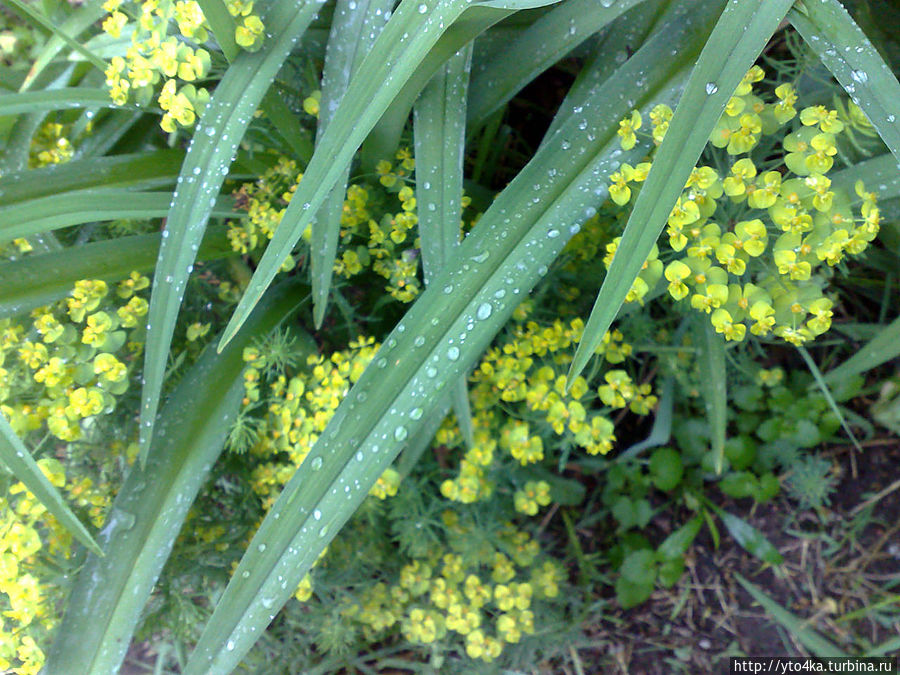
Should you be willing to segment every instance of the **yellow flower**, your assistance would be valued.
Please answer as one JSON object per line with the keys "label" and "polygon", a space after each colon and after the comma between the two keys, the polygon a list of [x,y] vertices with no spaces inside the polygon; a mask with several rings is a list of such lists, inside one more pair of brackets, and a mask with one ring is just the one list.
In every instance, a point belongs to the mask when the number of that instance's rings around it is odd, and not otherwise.
{"label": "yellow flower", "polygon": [[617,133],[621,138],[621,146],[623,150],[630,150],[636,145],[636,138],[635,131],[641,127],[642,121],[641,115],[637,110],[633,110],[630,115],[619,122],[619,129]]}

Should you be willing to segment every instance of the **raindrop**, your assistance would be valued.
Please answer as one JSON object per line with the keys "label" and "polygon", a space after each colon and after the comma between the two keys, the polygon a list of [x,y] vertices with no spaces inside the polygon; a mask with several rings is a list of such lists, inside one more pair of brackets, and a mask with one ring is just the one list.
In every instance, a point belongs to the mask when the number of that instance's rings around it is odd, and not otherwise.
{"label": "raindrop", "polygon": [[436,377],[438,370],[432,366],[428,366],[425,371],[425,373],[429,378],[433,378]]}
{"label": "raindrop", "polygon": [[402,441],[406,439],[408,435],[408,430],[403,426],[398,426],[394,432],[394,438],[398,441]]}
{"label": "raindrop", "polygon": [[312,460],[311,467],[313,471],[317,471],[321,469],[323,464],[323,460],[322,457],[316,457]]}
{"label": "raindrop", "polygon": [[378,368],[382,368],[386,367],[387,363],[386,357],[382,357],[377,360],[376,364]]}
{"label": "raindrop", "polygon": [[426,4],[422,3],[417,8],[419,13],[422,14],[426,13],[428,10],[428,8]]}
{"label": "raindrop", "polygon": [[861,84],[865,84],[868,80],[868,76],[866,72],[861,70],[854,70],[850,73],[853,80]]}
{"label": "raindrop", "polygon": [[711,95],[715,94],[718,90],[718,86],[713,82],[708,82],[705,87],[705,92],[706,90],[707,95]]}
{"label": "raindrop", "polygon": [[259,552],[263,552],[265,551],[267,547],[266,544],[259,544],[257,548]]}
{"label": "raindrop", "polygon": [[420,347],[424,345],[425,341],[424,337],[420,335],[415,338],[414,343],[415,347]]}
{"label": "raindrop", "polygon": [[451,284],[447,284],[443,289],[444,294],[448,294],[452,293],[453,289],[453,285]]}
{"label": "raindrop", "polygon": [[316,521],[320,520],[322,516],[321,511],[317,509],[313,511],[313,516]]}
{"label": "raindrop", "polygon": [[548,231],[547,236],[550,238],[554,238],[558,237],[560,233],[558,229],[552,229]]}
{"label": "raindrop", "polygon": [[422,418],[423,412],[423,408],[415,408],[410,411],[409,415],[410,419],[414,420],[418,420]]}
{"label": "raindrop", "polygon": [[358,451],[356,454],[356,457],[357,461],[362,462],[364,458],[362,451]]}
{"label": "raindrop", "polygon": [[491,315],[492,311],[492,307],[489,303],[484,303],[480,304],[476,311],[476,315],[477,319],[481,320],[485,320]]}
{"label": "raindrop", "polygon": [[472,260],[477,263],[483,263],[488,259],[489,255],[489,251],[484,251],[474,256],[473,255]]}
{"label": "raindrop", "polygon": [[451,346],[447,351],[447,356],[451,361],[455,361],[459,358],[460,352],[459,348],[455,346]]}
{"label": "raindrop", "polygon": [[319,534],[320,537],[325,537],[328,531],[328,526],[324,526],[320,529]]}
{"label": "raindrop", "polygon": [[229,640],[226,645],[226,649],[229,651],[233,651],[235,647],[235,645],[233,641]]}

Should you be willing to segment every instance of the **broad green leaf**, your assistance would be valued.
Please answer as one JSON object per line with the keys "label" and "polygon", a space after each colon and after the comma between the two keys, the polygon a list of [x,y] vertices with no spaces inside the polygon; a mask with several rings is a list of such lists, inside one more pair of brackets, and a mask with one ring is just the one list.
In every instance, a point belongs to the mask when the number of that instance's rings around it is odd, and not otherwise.
{"label": "broad green leaf", "polygon": [[[383,29],[393,6],[393,0],[338,0],[333,17],[323,70],[317,142],[321,143],[328,127],[346,93],[351,80]],[[340,223],[351,166],[349,160],[334,186],[323,203],[311,225],[311,269],[314,324],[320,329],[326,310],[334,262],[340,234]]]}
{"label": "broad green leaf", "polygon": [[[427,286],[444,267],[459,244],[463,186],[463,165],[465,142],[467,94],[471,63],[472,47],[471,42],[448,61],[424,89],[414,109],[414,141],[416,168],[416,199],[424,278]],[[474,446],[474,432],[468,394],[467,379],[465,375],[453,385],[451,397],[453,408],[463,437],[468,447]]]}
{"label": "broad green leaf", "polygon": [[657,152],[647,179],[637,199],[610,267],[602,285],[574,358],[567,380],[571,383],[582,371],[617,314],[626,296],[659,235],[728,100],[791,6],[793,0],[736,0],[728,3],[698,60],[676,109],[664,140]]}
{"label": "broad green leaf", "polygon": [[[0,264],[0,319],[23,313],[58,300],[70,293],[76,281],[82,279],[101,279],[111,282],[126,278],[131,271],[146,273],[153,271],[162,238],[159,233],[125,237],[82,245],[77,248],[77,254],[73,254],[73,249],[65,249],[39,255],[33,254],[18,260]],[[198,260],[214,260],[228,257],[234,254],[223,227],[209,228],[198,252]]]}
{"label": "broad green leaf", "polygon": [[4,207],[26,201],[72,191],[101,187],[134,187],[153,188],[173,183],[185,154],[179,150],[161,150],[157,151],[71,161],[64,164],[0,176],[0,206]]}
{"label": "broad green leaf", "polygon": [[703,519],[701,515],[697,515],[677,530],[672,533],[659,545],[658,552],[663,558],[672,559],[684,556],[702,527]]}
{"label": "broad green leaf", "polygon": [[93,107],[121,108],[112,102],[108,93],[100,89],[85,87],[69,87],[65,88],[0,95],[0,115],[15,115],[39,111],[47,111]]}
{"label": "broad green leaf", "polygon": [[85,527],[70,509],[62,496],[56,488],[47,478],[11,426],[5,415],[0,412],[0,463],[4,464],[12,473],[59,522],[83,545],[98,555],[102,555],[100,548]]}
{"label": "broad green leaf", "polygon": [[739,574],[735,572],[734,577],[754,599],[779,623],[787,630],[802,644],[815,655],[822,658],[835,657],[844,657],[848,655],[808,626],[809,622],[798,617],[786,609]]}
{"label": "broad green leaf", "polygon": [[[646,151],[646,145],[623,153],[616,142],[616,123],[631,107],[618,93],[627,87],[639,107],[674,99],[716,15],[699,10],[692,25],[673,25],[671,31],[646,45],[583,105],[583,115],[572,116],[492,204],[476,227],[386,340],[374,359],[336,410],[333,418],[266,516],[213,613],[184,671],[185,675],[215,675],[233,670],[335,534],[362,502],[372,484],[444,400],[446,386],[459,378],[476,360],[578,228],[605,198],[608,175],[619,161],[634,161]],[[638,72],[644,75],[641,86],[635,84]],[[557,173],[548,175],[547,166],[557,167]],[[665,57],[674,48],[677,57]]]}
{"label": "broad green leaf", "polygon": [[[79,224],[124,219],[147,219],[164,217],[168,213],[172,198],[172,193],[156,192],[135,192],[124,189],[104,189],[100,188],[48,196],[8,206],[0,214],[0,243],[34,234]],[[233,210],[233,200],[229,197],[219,197],[211,212],[212,217],[236,217],[242,214]]]}
{"label": "broad green leaf", "polygon": [[783,561],[783,557],[761,532],[739,517],[715,507],[713,507],[728,531],[739,544],[743,548],[757,558],[772,565],[780,565]]}
{"label": "broad green leaf", "polygon": [[814,378],[816,383],[826,400],[833,413],[835,414],[857,450],[862,454],[863,451],[856,437],[837,404],[833,395],[829,387],[817,365],[807,350],[803,346],[798,346],[798,350]]}
{"label": "broad green leaf", "polygon": [[495,111],[510,100],[515,94],[542,72],[560,60],[569,52],[626,11],[645,0],[621,0],[611,3],[599,3],[595,0],[566,0],[536,21],[515,41],[499,50],[473,78],[471,96],[468,114],[473,126],[479,126]]}
{"label": "broad green leaf", "polygon": [[857,350],[855,354],[839,366],[825,374],[823,378],[825,383],[835,383],[839,381],[867,371],[875,367],[900,356],[900,316],[888,325],[883,327],[878,335]]}
{"label": "broad green leaf", "polygon": [[[183,378],[164,409],[145,468],[134,464],[111,506],[105,525],[98,538],[105,556],[89,555],[76,580],[43,671],[44,675],[107,675],[118,672],[144,607],[196,495],[220,453],[243,394],[243,351],[253,332],[218,355],[210,345]],[[252,317],[256,333],[263,334],[281,321],[295,307],[298,288],[292,285],[277,288]]]}
{"label": "broad green leaf", "polygon": [[718,335],[705,314],[697,314],[696,318],[697,322],[697,341],[702,346],[697,356],[701,379],[701,388],[710,432],[711,448],[713,453],[715,470],[720,475],[722,471],[726,434],[728,404],[727,395],[727,375],[724,338]]}
{"label": "broad green leaf", "polygon": [[859,105],[898,162],[900,162],[900,83],[869,40],[840,3],[836,0],[802,0],[788,15],[789,20],[808,44],[847,92],[853,102]]}
{"label": "broad green leaf", "polygon": [[171,341],[184,292],[206,225],[222,184],[253,114],[292,48],[322,6],[322,1],[299,3],[273,2],[262,20],[272,32],[258,52],[239,55],[220,81],[196,128],[192,142],[181,168],[178,190],[168,216],[154,279],[149,312],[139,433],[142,462],[146,459],[162,388]]}

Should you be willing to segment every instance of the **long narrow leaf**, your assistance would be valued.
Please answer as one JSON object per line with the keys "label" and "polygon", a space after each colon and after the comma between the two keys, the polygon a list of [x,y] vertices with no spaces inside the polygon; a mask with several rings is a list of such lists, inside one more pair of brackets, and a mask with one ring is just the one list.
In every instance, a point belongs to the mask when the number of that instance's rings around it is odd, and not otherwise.
{"label": "long narrow leaf", "polygon": [[[75,282],[81,279],[101,279],[112,282],[125,278],[132,270],[144,273],[153,271],[162,237],[158,234],[138,235],[87,244],[77,248],[77,254],[68,249],[37,255],[31,255],[21,259],[0,264],[0,319],[23,313],[63,298],[70,292]],[[225,258],[234,254],[223,227],[209,228],[198,252],[198,260],[204,261]]]}
{"label": "long narrow leaf", "polygon": [[69,35],[62,27],[56,25],[49,19],[30,5],[22,0],[6,0],[12,5],[28,16],[34,23],[49,31],[60,39],[74,51],[78,53],[103,73],[107,67],[107,64],[95,54]]}
{"label": "long narrow leaf", "polygon": [[[394,0],[338,0],[332,22],[323,71],[317,143],[321,142],[330,123],[347,90],[351,80],[383,29]],[[312,222],[311,241],[311,269],[314,324],[320,328],[324,318],[330,286],[333,264],[339,240],[341,215],[351,166],[349,161]]]}
{"label": "long narrow leaf", "polygon": [[148,318],[148,327],[139,433],[141,462],[145,461],[159,403],[170,345],[183,295],[206,225],[220,188],[251,118],[289,52],[321,7],[322,0],[300,3],[274,2],[263,19],[273,32],[259,52],[241,54],[227,70],[200,120],[179,176],[179,186],[168,219],[154,279]]}
{"label": "long narrow leaf", "polygon": [[101,187],[137,187],[152,188],[174,183],[179,167],[185,156],[181,150],[161,150],[152,152],[71,161],[64,164],[0,176],[0,206],[6,206],[26,201],[72,191]]}
{"label": "long narrow leaf", "polygon": [[865,114],[898,162],[900,162],[900,83],[867,37],[837,0],[803,0],[788,14],[788,18],[803,38]]}
{"label": "long narrow leaf", "polygon": [[69,508],[61,494],[45,476],[31,454],[18,437],[4,415],[0,412],[0,463],[4,464],[12,473],[71,534],[86,547],[98,555],[102,554],[100,548],[82,523]]}
{"label": "long narrow leaf", "polygon": [[567,0],[536,21],[512,45],[507,45],[473,77],[469,116],[472,126],[478,126],[539,74],[561,59],[569,52],[626,11],[645,0],[621,0],[609,3],[599,3],[595,0]]}
{"label": "long narrow leaf", "polygon": [[867,371],[890,360],[900,357],[900,316],[883,328],[879,333],[867,343],[857,350],[855,354],[842,364],[825,374],[823,379],[825,383],[835,383],[839,381]]}
{"label": "long narrow leaf", "polygon": [[715,508],[716,513],[722,520],[726,528],[731,535],[744,549],[757,558],[772,565],[779,565],[783,562],[783,558],[779,551],[774,547],[762,533],[744,520],[728,512]]}
{"label": "long narrow leaf", "polygon": [[[168,213],[172,199],[172,194],[160,192],[154,193],[134,192],[123,189],[97,189],[44,197],[6,207],[0,214],[0,243],[21,237],[79,224],[124,219],[146,219],[163,217]],[[229,197],[219,197],[211,212],[212,217],[235,217],[241,215],[233,210],[233,200]]]}
{"label": "long narrow leaf", "polygon": [[46,111],[92,107],[99,107],[120,108],[111,99],[105,91],[87,87],[69,87],[58,89],[0,95],[0,115],[15,115],[38,111]]}
{"label": "long narrow leaf", "polygon": [[736,0],[728,4],[700,56],[673,116],[667,134],[656,155],[646,182],[638,197],[577,349],[568,377],[570,384],[580,374],[617,314],[627,294],[652,248],[727,102],[743,76],[762,50],[792,4],[792,0]]}
{"label": "long narrow leaf", "polygon": [[735,578],[754,599],[779,623],[793,635],[808,649],[815,655],[822,658],[835,657],[847,657],[846,653],[841,650],[808,626],[808,622],[801,619],[786,609],[739,574],[735,573]]}
{"label": "long narrow leaf", "polygon": [[[185,376],[161,415],[160,426],[145,467],[133,465],[111,508],[99,540],[106,557],[89,556],[75,582],[57,636],[43,671],[44,675],[107,675],[118,672],[141,614],[194,499],[222,449],[231,422],[235,419],[242,393],[243,345],[240,340],[219,355],[210,346]],[[296,305],[297,287],[281,287],[253,314],[254,328],[263,334],[274,326]]]}
{"label": "long narrow leaf", "polygon": [[[619,161],[633,161],[646,151],[645,145],[622,154],[616,143],[615,124],[630,108],[618,93],[627,87],[639,107],[674,99],[716,15],[699,10],[692,25],[680,25],[646,46],[583,105],[583,114],[572,117],[495,201],[453,257],[386,340],[368,368],[341,403],[329,423],[260,526],[207,625],[184,671],[185,675],[215,675],[233,670],[324,548],[365,497],[370,486],[443,401],[445,387],[461,376],[474,362],[570,238],[606,196],[607,179]],[[557,174],[547,175],[546,166],[559,166]],[[710,3],[714,11],[722,8],[720,3]],[[665,57],[675,48],[677,57]],[[639,72],[645,75],[636,87]]]}
{"label": "long narrow leaf", "polygon": [[798,346],[798,350],[814,378],[816,383],[826,400],[829,406],[840,422],[842,427],[848,435],[857,450],[862,454],[863,451],[856,437],[837,404],[833,396],[829,387],[817,365],[807,350],[802,346]]}
{"label": "long narrow leaf", "polygon": [[696,338],[701,347],[698,356],[701,386],[709,429],[715,470],[718,475],[722,472],[725,445],[728,403],[727,398],[727,378],[724,339],[717,334],[705,314],[700,314],[695,317],[697,323]]}
{"label": "long narrow leaf", "polygon": [[[467,96],[471,62],[472,48],[471,43],[451,59],[424,89],[414,110],[414,139],[416,170],[416,196],[419,232],[422,246],[422,259],[425,283],[430,284],[433,277],[443,269],[459,243],[463,184],[463,157],[465,144]],[[452,395],[453,408],[464,439],[469,447],[474,446],[474,432],[468,396],[467,379],[465,375],[453,385]]]}

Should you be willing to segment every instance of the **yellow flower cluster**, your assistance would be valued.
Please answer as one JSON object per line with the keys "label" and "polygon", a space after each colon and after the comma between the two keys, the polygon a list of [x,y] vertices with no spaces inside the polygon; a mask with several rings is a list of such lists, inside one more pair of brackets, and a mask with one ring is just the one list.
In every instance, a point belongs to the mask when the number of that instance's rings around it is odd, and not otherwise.
{"label": "yellow flower cluster", "polygon": [[[112,58],[105,74],[112,100],[120,106],[131,100],[141,105],[149,104],[162,81],[156,101],[164,112],[160,125],[167,133],[193,126],[209,100],[209,91],[194,84],[205,79],[209,73],[211,64],[210,53],[200,46],[209,39],[209,27],[199,3],[194,0],[144,0],[140,2],[124,2],[120,0],[105,0],[103,7],[108,13],[102,24],[103,30],[114,38],[129,37],[130,45],[125,52]],[[226,6],[238,23],[235,32],[235,42],[246,51],[256,51],[262,45],[265,25],[253,11],[253,1],[232,0]]]}
{"label": "yellow flower cluster", "polygon": [[56,122],[46,122],[40,126],[32,139],[29,154],[28,168],[36,168],[68,162],[74,156],[74,147],[66,135],[70,130],[63,124]]}
{"label": "yellow flower cluster", "polygon": [[148,310],[148,302],[137,293],[149,287],[149,279],[134,272],[130,278],[119,284],[116,295],[123,304],[118,305],[110,295],[107,283],[102,280],[83,280],[76,283],[69,297],[50,306],[39,307],[31,313],[32,323],[28,326],[14,323],[12,319],[0,320],[0,409],[6,415],[17,434],[24,436],[45,427],[55,437],[66,442],[82,438],[94,425],[97,417],[113,412],[118,398],[129,388],[129,371],[139,347],[135,341],[126,345],[129,331],[143,333],[141,320]]}
{"label": "yellow flower cluster", "polygon": [[[723,164],[729,166],[727,176],[708,164],[695,167],[668,218],[666,264],[659,260],[660,252],[655,246],[627,299],[641,301],[664,274],[669,293],[676,301],[687,300],[693,309],[709,314],[713,327],[728,340],[741,342],[749,331],[756,336],[772,334],[798,346],[829,330],[834,302],[822,293],[831,271],[847,255],[860,255],[878,233],[880,217],[875,195],[859,180],[855,186],[855,198],[834,187],[827,173],[832,169],[840,136],[854,129],[868,136],[872,128],[852,102],[833,111],[821,105],[796,110],[797,94],[789,82],[776,87],[774,100],[767,102],[753,93],[753,85],[763,79],[764,71],[756,65],[744,77],[709,139],[712,147],[724,150]],[[632,166],[624,164],[611,176],[610,197],[618,206],[630,203],[650,169],[651,161]],[[773,160],[768,149],[761,158],[749,155],[767,135],[779,143],[783,153]],[[631,137],[640,126],[640,114],[636,112],[622,123],[623,147],[634,144]],[[662,139],[662,125],[654,122],[654,142]],[[613,258],[617,242],[607,245],[607,265]],[[655,120],[671,116],[657,105]],[[787,126],[797,117],[799,125]]]}
{"label": "yellow flower cluster", "polygon": [[[464,523],[456,512],[445,511],[442,519],[448,531],[446,546],[434,546],[426,553],[403,566],[393,584],[379,582],[367,588],[341,610],[342,617],[363,626],[364,635],[371,640],[378,639],[386,631],[397,625],[407,641],[420,644],[442,644],[445,648],[458,649],[470,658],[490,662],[501,655],[504,644],[517,644],[522,637],[535,632],[534,602],[550,601],[559,595],[559,585],[564,577],[562,569],[553,561],[544,559],[536,541],[509,523],[488,541],[478,530],[480,526],[468,517]],[[472,540],[481,540],[481,545],[472,547]]]}
{"label": "yellow flower cluster", "polygon": [[[57,606],[61,598],[61,589],[51,579],[68,566],[72,542],[71,536],[25,487],[22,483],[14,483],[5,498],[0,498],[0,619],[0,671],[21,675],[36,675],[44,663],[44,654],[39,645],[44,644],[58,622]],[[71,489],[72,483],[67,483],[64,468],[57,459],[45,457],[36,461],[39,467],[54,487]]]}

